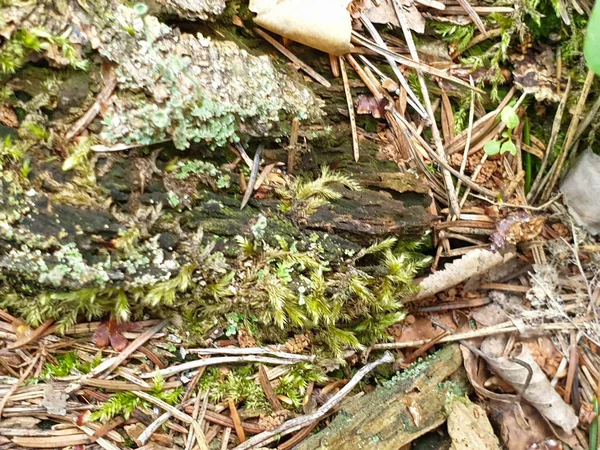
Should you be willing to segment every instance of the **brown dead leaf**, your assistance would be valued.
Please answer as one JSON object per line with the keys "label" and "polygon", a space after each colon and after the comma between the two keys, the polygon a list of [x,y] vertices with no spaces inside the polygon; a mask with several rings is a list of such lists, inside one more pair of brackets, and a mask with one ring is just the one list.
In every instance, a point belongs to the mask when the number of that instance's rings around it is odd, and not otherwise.
{"label": "brown dead leaf", "polygon": [[598,413],[594,412],[593,405],[583,401],[579,413],[579,419],[582,425],[588,425],[598,418]]}
{"label": "brown dead leaf", "polygon": [[115,351],[119,352],[125,349],[128,344],[128,340],[123,334],[123,332],[136,331],[140,329],[139,325],[134,323],[119,323],[112,317],[108,322],[102,323],[94,333],[92,339],[93,343],[100,348],[105,348],[110,344]]}
{"label": "brown dead leaf", "polygon": [[558,351],[550,338],[546,336],[539,337],[521,340],[521,344],[527,348],[539,366],[549,378],[553,378],[556,374],[558,368],[563,357],[563,355]]}
{"label": "brown dead leaf", "polygon": [[578,424],[578,419],[571,406],[564,402],[560,396],[551,385],[547,377],[542,371],[526,347],[521,346],[520,354],[514,356],[516,358],[530,367],[533,373],[528,388],[523,392],[529,371],[521,365],[512,361],[506,357],[500,356],[504,349],[502,345],[495,345],[494,340],[486,339],[481,343],[481,350],[489,356],[485,358],[492,371],[501,377],[520,393],[521,397],[534,406],[546,419],[562,428],[566,433],[571,433]]}
{"label": "brown dead leaf", "polygon": [[443,270],[435,272],[424,279],[420,284],[420,290],[414,299],[423,299],[442,291],[455,286],[468,279],[476,275],[482,275],[492,268],[513,258],[515,254],[508,252],[503,255],[483,249],[475,249],[458,259],[449,264],[446,264]]}
{"label": "brown dead leaf", "polygon": [[478,358],[465,346],[461,345],[460,347],[463,357],[463,362],[469,381],[479,396],[499,402],[514,403],[517,399],[516,395],[509,394],[502,394],[491,391],[484,386],[485,375],[480,373],[479,369]]}
{"label": "brown dead leaf", "polygon": [[6,126],[15,128],[19,126],[19,122],[16,113],[9,107],[4,105],[0,105],[0,122]]}
{"label": "brown dead leaf", "polygon": [[529,48],[528,54],[515,54],[508,57],[514,67],[513,72],[513,77],[516,87],[526,93],[533,94],[538,102],[546,100],[554,102],[559,102],[561,98],[555,87],[560,84],[556,77],[556,70],[554,66],[554,56],[551,48],[539,53]]}
{"label": "brown dead leaf", "polygon": [[106,323],[102,323],[98,328],[93,334],[92,341],[97,347],[101,348],[105,348],[110,344],[110,340],[108,332],[108,327]]}
{"label": "brown dead leaf", "polygon": [[356,113],[360,115],[365,114],[371,114],[374,118],[378,119],[384,116],[386,109],[385,109],[388,104],[388,100],[384,98],[378,101],[377,99],[372,96],[359,95],[357,99],[356,108]]}
{"label": "brown dead leaf", "polygon": [[500,436],[507,450],[518,450],[531,449],[533,445],[540,443],[553,436],[552,430],[540,414],[530,404],[522,403],[520,408],[518,404],[491,400],[488,404],[488,411],[490,419],[496,425],[500,432]]}
{"label": "brown dead leaf", "polygon": [[478,308],[472,312],[472,318],[478,323],[487,327],[491,326],[498,325],[509,320],[509,318],[502,307],[496,303],[491,303],[482,307]]}
{"label": "brown dead leaf", "polygon": [[[396,337],[396,342],[406,342],[432,339],[440,334],[441,330],[433,326],[429,317],[415,317],[411,324],[400,323],[390,328],[390,333]],[[450,313],[447,313],[436,316],[436,320],[455,330],[456,326]]]}
{"label": "brown dead leaf", "polygon": [[448,417],[447,422],[448,432],[453,441],[450,450],[491,450],[500,449],[500,443],[494,432],[485,412],[481,407],[471,402],[467,399],[457,399],[452,402],[448,408]]}

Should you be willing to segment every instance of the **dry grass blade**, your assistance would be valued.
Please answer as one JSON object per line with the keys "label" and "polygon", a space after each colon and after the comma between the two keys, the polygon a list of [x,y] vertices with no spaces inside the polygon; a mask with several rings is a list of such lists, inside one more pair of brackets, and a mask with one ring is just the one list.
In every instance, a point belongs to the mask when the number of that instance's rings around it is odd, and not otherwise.
{"label": "dry grass blade", "polygon": [[551,155],[557,140],[560,129],[563,116],[571,86],[571,77],[569,77],[566,88],[556,111],[554,119],[550,138],[538,173],[527,196],[528,201],[534,200],[537,195],[538,191],[541,186],[541,182]]}
{"label": "dry grass blade", "polygon": [[254,32],[263,38],[280,52],[317,82],[328,88],[331,87],[330,82],[301,60],[289,50],[266,32],[258,28],[254,28]]}
{"label": "dry grass blade", "polygon": [[344,91],[346,98],[350,123],[352,139],[352,144],[354,160],[358,162],[360,156],[356,122],[354,107],[352,96],[350,89],[346,67],[343,56],[339,56],[339,63],[340,71],[342,76]]}
{"label": "dry grass blade", "polygon": [[38,353],[33,359],[28,367],[18,380],[18,382],[11,386],[8,392],[5,394],[0,402],[0,420],[3,413],[4,408],[10,399],[12,395],[27,378],[32,371],[39,359],[42,353]]}
{"label": "dry grass blade", "polygon": [[[390,55],[383,55],[388,62],[393,71],[403,88],[407,91],[409,103],[421,117],[427,120],[428,118],[427,113],[425,109],[403,75],[398,68],[395,60]],[[387,46],[371,22],[364,16],[361,18],[363,23],[377,44],[383,49],[387,50]]]}
{"label": "dry grass blade", "polygon": [[541,203],[547,201],[550,197],[551,193],[557,182],[567,157],[571,152],[572,146],[583,109],[585,105],[595,75],[593,71],[589,70],[579,98],[570,124],[560,153],[551,170],[551,175],[540,198]]}
{"label": "dry grass blade", "polygon": [[[440,160],[445,162],[446,154],[442,142],[435,118],[425,80],[420,70],[417,70],[417,74],[426,109],[429,116],[430,124],[436,149]],[[397,1],[393,1],[395,11],[399,21],[411,55],[414,61],[419,62],[419,58],[410,29],[402,8]],[[445,166],[442,170],[446,191],[450,208],[457,217],[460,213],[460,208],[450,172],[449,172]]]}
{"label": "dry grass blade", "polygon": [[[419,70],[432,76],[436,76],[456,84],[468,88],[469,90],[473,88],[465,81],[448,74],[443,70],[435,68],[423,63],[417,62],[411,59],[398,54],[380,46],[374,42],[353,31],[352,36],[354,42],[364,46],[377,53],[385,57],[389,56],[399,63],[408,67]],[[474,88],[475,92],[483,93],[482,89]]]}
{"label": "dry grass blade", "polygon": [[[481,19],[476,11],[470,4],[467,0],[457,0],[461,6],[467,13],[479,30],[484,36],[488,36],[488,33]],[[394,0],[395,2],[398,0]]]}
{"label": "dry grass blade", "polygon": [[[469,112],[469,117],[467,129],[467,137],[464,150],[460,168],[459,172],[462,176],[465,170],[470,148],[472,136],[472,131],[474,116],[475,105],[474,101],[475,99],[473,90],[471,96]],[[457,197],[460,193],[460,189],[462,181],[460,179],[457,183],[456,193]],[[472,76],[469,76],[470,84],[474,86],[474,82]],[[462,202],[460,206],[462,209]]]}
{"label": "dry grass blade", "polygon": [[455,124],[454,115],[450,101],[448,96],[442,89],[441,97],[442,101],[441,102],[442,107],[441,111],[442,125],[442,131],[444,138],[444,142],[449,142],[454,139],[455,135]]}

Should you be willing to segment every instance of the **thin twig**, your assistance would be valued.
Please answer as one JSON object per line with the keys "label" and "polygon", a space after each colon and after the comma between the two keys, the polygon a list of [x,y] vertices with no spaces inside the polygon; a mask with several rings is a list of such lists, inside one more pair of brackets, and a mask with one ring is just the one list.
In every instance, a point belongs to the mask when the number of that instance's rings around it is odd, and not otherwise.
{"label": "thin twig", "polygon": [[38,352],[31,362],[27,369],[25,371],[20,377],[18,381],[14,384],[11,387],[8,391],[3,397],[0,401],[0,417],[1,419],[4,408],[8,402],[10,398],[14,393],[27,378],[35,366],[37,362],[41,355],[42,354]]}
{"label": "thin twig", "polygon": [[274,358],[249,355],[237,357],[233,356],[227,357],[218,357],[187,362],[179,365],[169,367],[165,369],[155,371],[141,375],[141,378],[145,379],[160,376],[164,378],[189,370],[195,369],[206,366],[229,363],[253,363],[257,362],[262,363],[280,365],[278,364],[289,365],[297,364],[296,360]]}
{"label": "thin twig", "polygon": [[311,67],[305,63],[284,46],[271,36],[269,34],[258,28],[253,28],[254,32],[263,38],[302,70],[306,73],[312,78],[327,88],[331,87],[331,85],[327,79],[326,79],[318,73]]}
{"label": "thin twig", "polygon": [[256,446],[259,444],[264,445],[292,432],[310,425],[324,416],[342,400],[362,379],[365,376],[375,368],[380,365],[395,362],[392,353],[386,352],[381,358],[362,367],[344,387],[316,411],[314,413],[293,419],[286,422],[274,430],[264,432],[257,435],[238,446],[233,450],[247,450]]}
{"label": "thin twig", "polygon": [[246,191],[242,200],[241,204],[240,209],[244,208],[248,202],[254,190],[255,185],[258,175],[262,152],[264,146],[263,144],[259,144],[256,150],[253,162],[252,170],[247,184]]}
{"label": "thin twig", "polygon": [[[509,325],[505,323],[498,326],[484,328],[479,330],[472,331],[451,335],[441,339],[439,343],[454,342],[460,340],[466,340],[478,337],[483,337],[492,335],[509,333],[517,331],[521,332],[524,328]],[[376,350],[386,350],[408,348],[418,347],[427,343],[429,339],[424,339],[415,341],[375,344],[370,348]],[[530,332],[555,331],[559,331],[564,332],[570,330],[576,329],[576,325],[569,323],[550,323],[541,325],[534,327],[527,327],[526,331]]]}
{"label": "thin twig", "polygon": [[267,355],[290,360],[305,361],[312,362],[316,359],[314,355],[305,355],[289,353],[271,349],[267,347],[249,347],[247,348],[223,347],[221,348],[210,348],[188,349],[186,353],[202,355],[234,355],[238,356],[245,355]]}
{"label": "thin twig", "polygon": [[117,78],[115,70],[110,67],[103,78],[104,85],[102,89],[98,94],[94,103],[90,108],[72,127],[65,135],[65,142],[69,141],[82,132],[95,118],[99,113],[106,102],[108,101],[117,85]]}

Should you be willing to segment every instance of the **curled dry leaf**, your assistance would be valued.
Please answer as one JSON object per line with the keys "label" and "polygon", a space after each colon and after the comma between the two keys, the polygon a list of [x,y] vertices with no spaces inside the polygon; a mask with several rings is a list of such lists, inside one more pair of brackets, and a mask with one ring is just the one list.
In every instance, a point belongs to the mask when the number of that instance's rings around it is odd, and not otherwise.
{"label": "curled dry leaf", "polygon": [[335,55],[341,55],[349,52],[351,46],[350,42],[352,30],[350,12],[346,9],[350,0],[251,0],[249,4],[250,11],[257,13],[254,22],[270,31],[313,48]]}
{"label": "curled dry leaf", "polygon": [[472,352],[465,346],[461,345],[460,347],[463,358],[463,362],[469,381],[477,393],[481,397],[499,402],[510,404],[514,404],[518,398],[514,395],[510,394],[501,394],[488,390],[484,385],[484,377],[479,372],[479,367],[478,360]]}
{"label": "curled dry leaf", "polygon": [[448,407],[448,417],[447,422],[448,432],[452,440],[452,444],[449,450],[463,450],[472,449],[491,450],[500,449],[500,443],[494,432],[485,412],[481,407],[471,402],[467,399],[455,399]]}
{"label": "curled dry leaf", "polygon": [[489,338],[482,342],[481,350],[488,355],[486,361],[494,373],[501,377],[519,393],[521,397],[537,409],[546,419],[562,428],[565,432],[570,433],[574,430],[578,423],[578,419],[572,407],[565,402],[555,390],[526,347],[522,347],[520,354],[515,357],[530,367],[532,371],[532,375],[528,388],[526,384],[529,372],[525,367],[505,357],[496,357],[495,354],[501,354],[503,349],[499,349]]}
{"label": "curled dry leaf", "polygon": [[493,267],[514,258],[514,253],[507,253],[502,255],[483,249],[476,249],[471,251],[462,257],[445,266],[443,270],[438,271],[425,278],[420,284],[420,291],[413,299],[421,299],[429,297],[448,288],[453,287],[474,276],[483,274]]}

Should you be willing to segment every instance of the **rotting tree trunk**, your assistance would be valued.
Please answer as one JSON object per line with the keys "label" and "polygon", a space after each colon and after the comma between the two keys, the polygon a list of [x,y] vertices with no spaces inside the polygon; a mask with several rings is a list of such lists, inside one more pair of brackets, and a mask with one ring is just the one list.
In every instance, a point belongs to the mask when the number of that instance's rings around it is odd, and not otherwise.
{"label": "rotting tree trunk", "polygon": [[458,345],[449,345],[383,386],[344,407],[328,427],[319,433],[310,437],[294,448],[294,450],[348,450],[374,448],[378,450],[397,450],[424,434],[436,428],[447,420],[444,408],[448,395],[464,395],[469,392],[470,386],[463,368],[461,353]]}
{"label": "rotting tree trunk", "polygon": [[[412,175],[402,175],[372,142],[361,143],[361,162],[354,163],[345,118],[338,113],[347,107],[339,79],[326,94],[327,123],[315,126],[320,101],[296,74],[286,75],[271,59],[242,51],[236,45],[179,33],[147,15],[144,29],[130,8],[106,0],[93,6],[114,13],[89,16],[96,26],[77,28],[96,48],[87,73],[67,68],[59,50],[36,55],[49,61],[52,67],[25,66],[14,76],[4,77],[12,93],[2,105],[5,125],[0,128],[0,138],[10,134],[12,142],[0,151],[0,304],[33,325],[52,318],[67,327],[84,315],[89,319],[113,314],[123,319],[148,313],[172,317],[185,322],[191,332],[204,334],[229,312],[256,315],[282,329],[292,323],[300,333],[308,322],[319,331],[331,302],[352,303],[344,320],[354,327],[362,316],[356,313],[358,290],[366,298],[379,291],[362,287],[383,277],[372,258],[356,259],[364,248],[388,238],[417,240],[425,233],[432,218],[426,211],[429,201],[426,187]],[[300,135],[307,142],[297,148],[295,176],[315,180],[326,166],[360,183],[361,191],[350,190],[339,184],[331,186],[340,196],[308,212],[299,207],[292,189],[283,195],[276,193],[275,179],[240,210],[243,161],[231,166],[237,156],[225,146],[215,147],[215,143],[241,136],[250,154],[259,140],[266,144],[263,165],[288,161],[287,148],[276,143],[291,122],[288,112],[314,121],[302,125]],[[86,12],[75,2],[39,2],[26,14],[13,8],[8,16],[17,30],[33,26],[58,31],[70,16],[75,24],[85,23]],[[76,121],[90,108],[104,83],[101,69],[115,70],[120,80],[112,99],[101,107],[107,126],[98,117],[71,143],[63,140]],[[94,153],[88,150],[92,143],[116,144],[122,141],[138,145],[124,152]],[[312,316],[304,304],[303,292],[321,306],[318,314]],[[401,298],[385,298],[384,313],[394,313]],[[229,23],[222,28],[227,36],[245,33]],[[197,73],[199,90],[190,87],[186,73]],[[115,14],[132,26],[127,29],[115,22]],[[182,151],[177,149],[198,138],[201,142]],[[151,35],[150,51],[139,43]],[[160,60],[176,55],[172,66]],[[166,104],[173,117],[162,114]],[[72,170],[63,170],[66,157]],[[290,177],[283,175],[278,181],[289,182]],[[91,56],[82,53],[75,62]],[[160,143],[143,147],[144,141]],[[6,120],[12,111],[16,119]]]}

